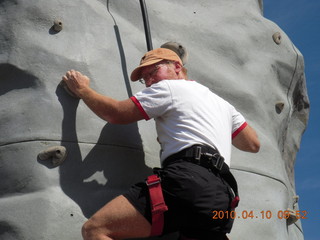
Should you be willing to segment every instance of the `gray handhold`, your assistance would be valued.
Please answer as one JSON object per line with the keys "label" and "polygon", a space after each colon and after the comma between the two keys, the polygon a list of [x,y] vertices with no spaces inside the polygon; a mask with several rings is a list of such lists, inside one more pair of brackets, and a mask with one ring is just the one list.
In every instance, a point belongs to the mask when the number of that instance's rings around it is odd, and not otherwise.
{"label": "gray handhold", "polygon": [[274,33],[272,37],[273,37],[274,42],[278,45],[282,43],[281,42],[282,37],[280,32],[275,32],[277,33]]}
{"label": "gray handhold", "polygon": [[54,20],[54,23],[53,28],[56,32],[60,32],[63,28],[63,24],[61,20],[56,20],[58,19]]}
{"label": "gray handhold", "polygon": [[284,105],[284,102],[277,102],[275,106],[276,112],[279,114],[283,111],[285,103]]}
{"label": "gray handhold", "polygon": [[52,146],[54,147],[50,147],[45,150],[44,150],[38,154],[38,158],[43,161],[51,160],[53,166],[56,167],[62,164],[66,158],[67,154],[66,148],[62,146]]}
{"label": "gray handhold", "polygon": [[171,42],[167,42],[162,45],[161,44],[161,48],[165,48],[169,49],[173,51],[179,56],[182,61],[183,65],[185,65],[187,63],[188,59],[188,53],[185,47],[179,43],[177,42],[173,42],[169,41]]}
{"label": "gray handhold", "polygon": [[66,92],[71,96],[78,99],[80,98],[74,94],[68,87],[66,83],[62,80],[59,84],[62,88],[63,87]]}

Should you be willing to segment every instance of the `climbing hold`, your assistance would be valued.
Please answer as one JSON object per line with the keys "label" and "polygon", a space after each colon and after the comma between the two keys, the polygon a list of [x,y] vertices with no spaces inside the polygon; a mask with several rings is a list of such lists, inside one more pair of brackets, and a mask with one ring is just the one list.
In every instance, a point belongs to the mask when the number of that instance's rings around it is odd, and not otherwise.
{"label": "climbing hold", "polygon": [[277,102],[275,105],[276,112],[279,114],[281,113],[284,108],[284,104],[285,106],[284,102]]}
{"label": "climbing hold", "polygon": [[288,208],[287,211],[289,213],[289,217],[287,219],[287,224],[290,225],[296,222],[299,218],[297,215],[297,211],[295,210],[291,210],[293,209]]}
{"label": "climbing hold", "polygon": [[62,164],[65,159],[66,159],[67,153],[66,148],[62,146],[52,146],[54,147],[49,147],[49,148],[43,151],[38,154],[38,158],[43,161],[50,160],[53,166],[56,167]]}
{"label": "climbing hold", "polygon": [[281,42],[282,37],[280,32],[275,32],[277,33],[274,33],[272,37],[273,37],[274,42],[278,45],[282,43]]}
{"label": "climbing hold", "polygon": [[293,197],[293,209],[288,208],[287,210],[289,214],[289,218],[287,220],[288,225],[290,225],[296,222],[299,218],[297,215],[298,209],[298,203],[299,197],[300,196],[296,195],[294,196]]}
{"label": "climbing hold", "polygon": [[61,20],[56,20],[58,19],[54,20],[54,23],[53,28],[56,32],[60,32],[63,28],[63,24]]}
{"label": "climbing hold", "polygon": [[62,80],[59,84],[62,88],[63,87],[66,92],[71,96],[78,99],[80,98],[74,94],[68,87],[66,83]]}
{"label": "climbing hold", "polygon": [[182,61],[183,65],[185,65],[187,63],[188,59],[188,53],[185,47],[180,44],[181,43],[173,42],[167,42],[162,45],[161,44],[161,48],[165,48],[169,49],[173,51],[179,56]]}
{"label": "climbing hold", "polygon": [[296,210],[298,206],[296,205],[298,205],[299,197],[300,196],[296,195],[294,196],[293,197],[293,209]]}

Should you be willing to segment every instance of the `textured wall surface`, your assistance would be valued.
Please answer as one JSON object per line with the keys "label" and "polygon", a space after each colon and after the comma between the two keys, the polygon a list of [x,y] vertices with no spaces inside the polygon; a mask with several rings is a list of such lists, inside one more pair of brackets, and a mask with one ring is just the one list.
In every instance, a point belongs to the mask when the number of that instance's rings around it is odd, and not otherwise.
{"label": "textured wall surface", "polygon": [[[137,64],[146,50],[145,38],[139,1],[116,0],[104,1],[57,0],[53,1],[35,0],[0,0],[0,7],[0,187],[0,239],[8,240],[69,239],[81,239],[80,229],[84,221],[108,201],[151,172],[152,167],[159,166],[157,141],[153,121],[142,121],[135,124],[120,126],[109,124],[99,119],[80,101],[71,97],[58,85],[63,74],[71,68],[81,71],[92,79],[92,87],[99,92],[123,100],[144,87],[138,83],[130,83],[128,76]],[[303,56],[286,35],[277,25],[263,17],[262,1],[252,0],[195,0],[147,0],[147,4],[154,48],[168,41],[181,42],[189,50],[189,78],[199,81],[233,104],[257,131],[261,142],[261,151],[257,154],[250,154],[233,149],[231,168],[239,183],[241,201],[237,211],[240,216],[243,211],[254,211],[255,218],[236,219],[230,239],[291,240],[304,239],[300,221],[292,224],[284,219],[278,219],[277,212],[289,208],[299,210],[295,204],[294,167],[296,153],[299,148],[301,136],[307,124],[309,105],[305,84]],[[68,154],[64,163],[57,168],[36,158],[38,154],[50,146],[61,146],[67,147]],[[52,27],[56,18],[64,24],[61,32],[55,32]],[[276,44],[272,37],[275,32],[281,33],[281,44]],[[271,211],[272,219],[262,219],[261,211]]]}

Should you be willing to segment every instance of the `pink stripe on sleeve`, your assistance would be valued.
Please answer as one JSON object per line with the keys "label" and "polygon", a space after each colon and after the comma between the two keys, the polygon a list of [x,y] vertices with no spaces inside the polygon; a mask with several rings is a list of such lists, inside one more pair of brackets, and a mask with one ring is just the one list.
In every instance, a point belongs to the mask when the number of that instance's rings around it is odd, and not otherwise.
{"label": "pink stripe on sleeve", "polygon": [[135,103],[135,104],[138,108],[142,114],[145,120],[150,120],[150,118],[145,111],[141,105],[139,101],[136,97],[133,96],[129,98]]}
{"label": "pink stripe on sleeve", "polygon": [[244,128],[248,125],[247,122],[245,122],[233,133],[232,134],[232,139],[236,137]]}

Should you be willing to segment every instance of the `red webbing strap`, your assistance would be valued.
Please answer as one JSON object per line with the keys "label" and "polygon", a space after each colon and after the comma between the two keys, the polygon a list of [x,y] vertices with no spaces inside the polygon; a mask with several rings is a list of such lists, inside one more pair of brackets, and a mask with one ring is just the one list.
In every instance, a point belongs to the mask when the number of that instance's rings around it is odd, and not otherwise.
{"label": "red webbing strap", "polygon": [[162,234],[164,223],[164,215],[163,213],[168,210],[168,208],[165,203],[163,196],[161,185],[161,181],[159,177],[156,175],[152,175],[147,178],[147,179],[146,183],[149,189],[150,201],[152,217],[152,221],[151,234],[150,236],[157,236]]}
{"label": "red webbing strap", "polygon": [[239,196],[236,196],[232,201],[230,205],[231,209],[235,209],[238,205],[240,200]]}

